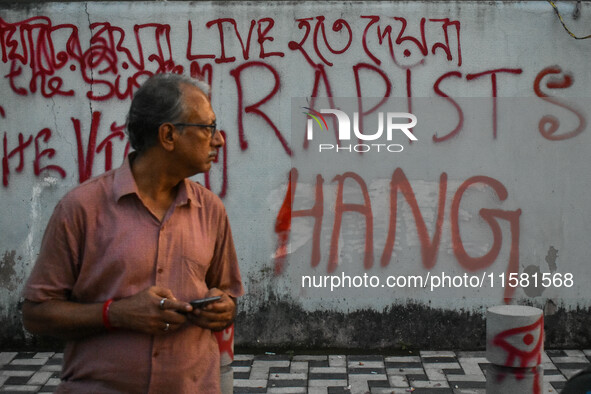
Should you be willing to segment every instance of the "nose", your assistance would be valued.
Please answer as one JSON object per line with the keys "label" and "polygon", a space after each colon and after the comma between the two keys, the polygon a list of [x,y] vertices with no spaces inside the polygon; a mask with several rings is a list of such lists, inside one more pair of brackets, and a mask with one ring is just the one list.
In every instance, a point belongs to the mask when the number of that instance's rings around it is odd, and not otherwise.
{"label": "nose", "polygon": [[223,147],[225,143],[225,139],[224,138],[221,130],[217,129],[216,130],[211,140],[211,145],[214,147],[219,148]]}

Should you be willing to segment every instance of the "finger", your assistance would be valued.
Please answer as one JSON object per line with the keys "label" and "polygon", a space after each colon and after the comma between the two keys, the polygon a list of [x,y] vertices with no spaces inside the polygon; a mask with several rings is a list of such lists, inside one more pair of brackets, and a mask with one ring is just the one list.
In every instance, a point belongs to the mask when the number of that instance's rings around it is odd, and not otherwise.
{"label": "finger", "polygon": [[235,308],[235,304],[234,303],[228,295],[224,293],[224,294],[221,299],[217,301],[210,304],[206,305],[203,309],[207,311],[216,311],[220,312],[231,311]]}
{"label": "finger", "polygon": [[164,301],[164,308],[162,309],[172,310],[176,310],[180,312],[189,312],[193,310],[192,306],[188,303],[187,302],[179,301],[175,299],[166,299],[166,301]]}
{"label": "finger", "polygon": [[150,293],[159,298],[166,298],[175,300],[176,299],[173,294],[171,290],[167,288],[156,286],[152,286],[149,290]]}
{"label": "finger", "polygon": [[200,316],[189,315],[188,319],[191,323],[200,327],[206,329],[217,331],[221,330],[227,327],[229,323],[224,321],[211,321],[204,318]]}
{"label": "finger", "polygon": [[185,323],[187,319],[187,316],[183,314],[178,313],[171,310],[168,310],[163,313],[163,320],[172,324],[180,324],[178,325]]}
{"label": "finger", "polygon": [[206,294],[206,297],[223,296],[225,293],[221,290],[217,288],[213,287],[215,288],[210,288]]}
{"label": "finger", "polygon": [[208,321],[213,322],[224,322],[226,323],[232,320],[233,316],[234,315],[230,312],[222,312],[202,311],[197,315],[200,317]]}

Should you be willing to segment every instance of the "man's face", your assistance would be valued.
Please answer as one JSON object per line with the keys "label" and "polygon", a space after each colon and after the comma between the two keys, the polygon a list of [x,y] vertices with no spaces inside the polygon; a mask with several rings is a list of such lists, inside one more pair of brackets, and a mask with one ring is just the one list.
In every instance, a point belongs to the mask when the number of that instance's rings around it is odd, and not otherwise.
{"label": "man's face", "polygon": [[[210,168],[218,153],[218,149],[224,145],[224,140],[220,132],[217,130],[213,136],[211,127],[187,126],[178,127],[178,144],[175,150],[176,156],[179,160],[179,164],[186,168],[190,176],[195,174],[209,171]],[[182,123],[209,125],[213,124],[216,119],[215,114],[206,95],[197,88],[190,85],[182,85],[183,101],[185,109]]]}

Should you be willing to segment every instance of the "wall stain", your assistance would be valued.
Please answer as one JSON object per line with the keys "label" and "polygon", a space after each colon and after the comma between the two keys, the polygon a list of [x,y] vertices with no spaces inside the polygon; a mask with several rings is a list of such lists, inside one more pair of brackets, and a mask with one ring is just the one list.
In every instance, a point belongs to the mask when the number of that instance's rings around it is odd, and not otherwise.
{"label": "wall stain", "polygon": [[[263,302],[259,309],[253,312],[239,311],[236,321],[236,349],[246,349],[250,352],[267,351],[286,352],[293,351],[302,352],[307,351],[324,352],[336,349],[340,351],[372,351],[383,353],[428,349],[434,350],[443,349],[484,350],[486,345],[486,320],[484,314],[474,311],[439,309],[416,303],[394,304],[380,311],[371,309],[345,312],[330,310],[318,311],[305,311],[296,300],[271,298],[268,302]],[[552,304],[550,314],[545,316],[546,348],[582,348],[588,345],[591,338],[591,308],[578,307],[574,310],[566,310],[564,306]],[[531,306],[545,307],[532,302]],[[524,300],[522,304],[530,304]]]}
{"label": "wall stain", "polygon": [[[545,289],[541,282],[542,274],[540,270],[539,266],[534,265],[530,265],[525,268],[523,272],[527,274],[530,278],[529,282],[529,286],[523,288],[526,295],[530,297],[536,297],[541,296]],[[538,277],[537,284],[537,288],[535,281],[531,278]]]}
{"label": "wall stain", "polygon": [[556,249],[552,246],[550,246],[550,247],[547,254],[545,258],[545,260],[547,263],[549,268],[552,273],[556,272],[557,268],[556,262],[558,255],[558,250]]}
{"label": "wall stain", "polygon": [[0,287],[4,288],[10,291],[16,290],[17,286],[18,278],[16,278],[16,273],[15,269],[16,263],[16,250],[6,251],[0,261]]}

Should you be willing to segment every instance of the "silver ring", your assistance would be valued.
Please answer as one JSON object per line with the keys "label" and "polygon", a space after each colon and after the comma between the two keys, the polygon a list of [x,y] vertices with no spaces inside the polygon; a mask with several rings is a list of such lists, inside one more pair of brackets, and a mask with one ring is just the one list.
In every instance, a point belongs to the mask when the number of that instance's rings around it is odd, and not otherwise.
{"label": "silver ring", "polygon": [[164,331],[168,331],[170,327],[170,324],[168,323],[166,323],[166,325],[164,329],[162,330]]}
{"label": "silver ring", "polygon": [[164,310],[165,308],[164,309],[164,304],[167,299],[168,298],[163,298],[160,300],[159,307],[160,305],[160,309]]}

